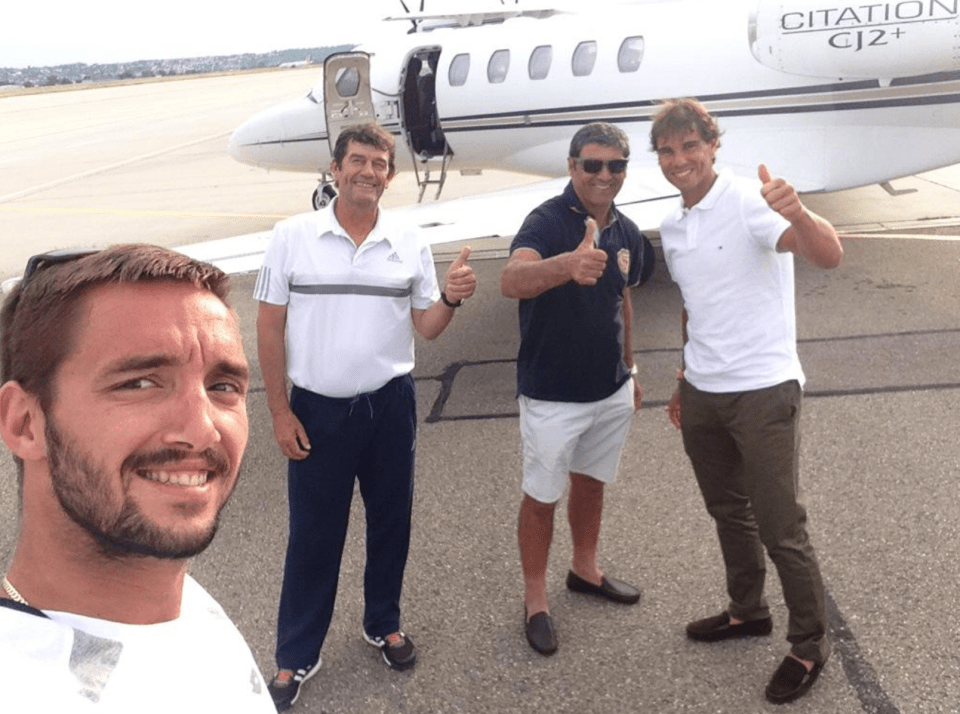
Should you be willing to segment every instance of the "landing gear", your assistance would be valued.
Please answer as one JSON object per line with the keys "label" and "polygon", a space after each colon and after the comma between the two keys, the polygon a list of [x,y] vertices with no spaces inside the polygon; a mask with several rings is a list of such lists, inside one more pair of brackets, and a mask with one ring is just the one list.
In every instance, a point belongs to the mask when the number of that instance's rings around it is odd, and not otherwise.
{"label": "landing gear", "polygon": [[327,206],[337,195],[336,189],[329,183],[321,183],[314,192],[312,198],[312,203],[314,210],[319,210]]}

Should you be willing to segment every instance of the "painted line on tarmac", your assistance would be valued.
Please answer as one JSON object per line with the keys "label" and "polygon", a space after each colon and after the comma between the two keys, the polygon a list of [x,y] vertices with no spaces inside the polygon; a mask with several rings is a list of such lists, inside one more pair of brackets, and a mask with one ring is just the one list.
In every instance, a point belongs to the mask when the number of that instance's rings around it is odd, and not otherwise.
{"label": "painted line on tarmac", "polygon": [[825,603],[828,622],[839,653],[842,666],[847,680],[858,697],[863,711],[869,714],[900,714],[900,711],[883,688],[876,670],[865,658],[853,633],[849,628],[829,590],[825,590]]}
{"label": "painted line on tarmac", "polygon": [[[902,714],[883,687],[876,670],[864,655],[854,634],[847,624],[829,590],[824,591],[827,619],[845,676],[861,704],[862,711],[868,714]],[[476,362],[453,362],[438,376],[431,378],[440,381],[440,392],[429,415],[425,419],[426,424],[441,421],[456,421],[464,419],[517,418],[520,414],[499,414],[480,417],[444,417],[442,411],[454,388],[454,382],[458,373],[466,367],[502,362],[505,360],[485,360]],[[648,406],[663,406],[659,404]]]}
{"label": "painted line on tarmac", "polygon": [[5,195],[0,197],[0,204],[31,194],[102,173],[173,152],[227,136],[233,131],[230,131],[222,132],[149,153],[133,157],[100,167],[62,178]]}

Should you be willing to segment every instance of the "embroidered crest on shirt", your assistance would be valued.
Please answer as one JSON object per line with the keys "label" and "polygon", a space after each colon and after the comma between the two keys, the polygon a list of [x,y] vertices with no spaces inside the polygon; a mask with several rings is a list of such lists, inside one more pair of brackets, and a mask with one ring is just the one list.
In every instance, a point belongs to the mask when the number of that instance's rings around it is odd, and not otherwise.
{"label": "embroidered crest on shirt", "polygon": [[630,255],[629,250],[625,248],[621,248],[618,252],[617,257],[617,262],[621,273],[625,279],[628,279],[630,264]]}

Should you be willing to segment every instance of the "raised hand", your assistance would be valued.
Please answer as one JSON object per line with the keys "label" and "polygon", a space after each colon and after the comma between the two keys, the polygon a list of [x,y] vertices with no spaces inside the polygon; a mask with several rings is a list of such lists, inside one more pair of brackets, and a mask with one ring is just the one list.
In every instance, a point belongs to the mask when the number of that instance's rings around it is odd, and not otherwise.
{"label": "raised hand", "polygon": [[758,167],[758,174],[762,183],[761,194],[772,209],[793,223],[805,215],[805,209],[801,202],[797,193],[793,187],[782,178],[773,179],[767,167],[762,164]]}
{"label": "raised hand", "polygon": [[782,178],[774,179],[765,165],[761,164],[758,168],[758,175],[763,184],[761,194],[771,208],[789,221],[791,225],[781,236],[777,244],[777,250],[795,253],[813,265],[823,268],[833,268],[839,265],[843,256],[843,249],[835,229],[829,222],[807,210],[800,200],[794,188]]}
{"label": "raised hand", "polygon": [[477,282],[474,272],[467,262],[471,253],[471,247],[464,247],[459,255],[449,266],[446,274],[444,291],[449,301],[454,302],[467,299],[474,294]]}
{"label": "raised hand", "polygon": [[608,257],[607,253],[597,247],[596,239],[598,234],[598,228],[595,220],[591,217],[587,219],[584,239],[574,252],[570,253],[570,267],[571,279],[581,285],[589,286],[596,285],[605,270]]}

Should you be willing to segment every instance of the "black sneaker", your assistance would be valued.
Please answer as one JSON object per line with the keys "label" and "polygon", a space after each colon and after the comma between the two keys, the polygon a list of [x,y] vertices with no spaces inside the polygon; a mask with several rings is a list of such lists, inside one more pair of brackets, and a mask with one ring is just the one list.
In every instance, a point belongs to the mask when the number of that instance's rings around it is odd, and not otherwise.
{"label": "black sneaker", "polygon": [[393,669],[402,671],[412,668],[416,662],[416,651],[412,639],[400,631],[381,637],[371,637],[364,630],[363,637],[367,643],[380,649],[385,662]]}
{"label": "black sneaker", "polygon": [[317,662],[305,668],[295,670],[283,669],[279,670],[268,685],[268,690],[278,712],[287,711],[296,701],[300,692],[301,685],[314,675],[320,669],[321,661],[319,657]]}

